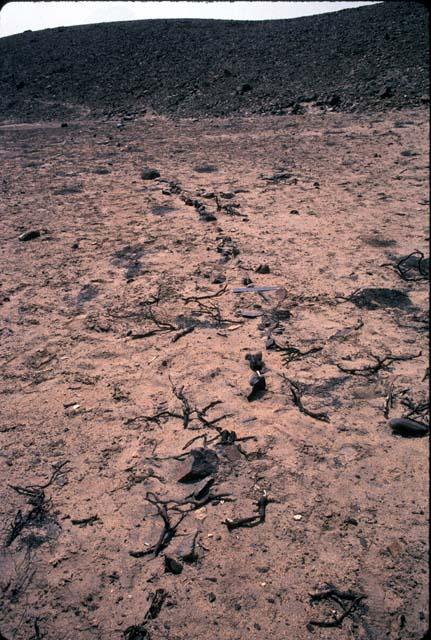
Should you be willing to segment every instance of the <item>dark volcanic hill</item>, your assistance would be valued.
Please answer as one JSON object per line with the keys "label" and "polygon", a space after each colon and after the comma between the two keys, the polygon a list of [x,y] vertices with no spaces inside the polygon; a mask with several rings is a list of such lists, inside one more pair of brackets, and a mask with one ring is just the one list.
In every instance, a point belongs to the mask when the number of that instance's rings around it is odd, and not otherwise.
{"label": "dark volcanic hill", "polygon": [[429,64],[428,11],[422,4],[414,2],[390,2],[327,14],[290,20],[251,22],[190,20],[158,20],[117,23],[61,28],[25,33],[0,39],[0,118],[29,120],[62,117],[89,112],[93,114],[149,110],[162,114],[195,115],[223,115],[236,112],[261,113],[277,113],[292,109],[296,112],[308,104],[347,110],[411,106],[426,100],[429,89]]}

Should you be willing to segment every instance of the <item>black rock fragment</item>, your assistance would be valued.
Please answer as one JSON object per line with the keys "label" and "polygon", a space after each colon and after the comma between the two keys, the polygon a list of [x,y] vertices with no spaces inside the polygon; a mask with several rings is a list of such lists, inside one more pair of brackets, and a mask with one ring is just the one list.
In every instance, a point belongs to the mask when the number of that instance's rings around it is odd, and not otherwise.
{"label": "black rock fragment", "polygon": [[301,103],[295,102],[291,109],[291,113],[294,115],[303,115],[305,112],[305,108],[300,104]]}
{"label": "black rock fragment", "polygon": [[215,452],[207,448],[198,448],[192,450],[184,466],[183,473],[177,482],[186,483],[192,483],[202,479],[210,475],[214,475],[216,473],[218,464],[218,457]]}
{"label": "black rock fragment", "polygon": [[219,273],[215,274],[214,274],[211,280],[211,283],[214,284],[221,284],[225,282],[226,281],[226,277],[222,274]]}
{"label": "black rock fragment", "polygon": [[55,195],[64,195],[77,194],[82,193],[83,189],[83,185],[79,184],[75,184],[77,185],[72,185],[63,187],[59,189],[53,191],[54,196]]}
{"label": "black rock fragment", "polygon": [[159,177],[160,177],[160,172],[156,169],[147,167],[142,170],[141,174],[141,178],[144,180],[153,180]]}
{"label": "black rock fragment", "polygon": [[198,166],[194,167],[194,171],[198,173],[210,173],[217,172],[218,170],[217,166],[211,165],[200,165],[202,166]]}
{"label": "black rock fragment", "polygon": [[266,342],[265,346],[267,350],[272,350],[277,348],[277,346],[274,339],[270,336],[269,336],[266,341]]}
{"label": "black rock fragment", "polygon": [[262,352],[258,352],[254,354],[249,353],[245,355],[245,359],[249,361],[249,365],[252,370],[255,371],[263,371],[265,365],[262,359]]}
{"label": "black rock fragment", "polygon": [[40,230],[28,230],[20,235],[18,239],[21,241],[28,241],[37,238],[41,236],[41,234]]}
{"label": "black rock fragment", "polygon": [[239,255],[240,251],[235,241],[229,236],[224,236],[219,239],[219,242],[217,248],[217,252],[221,254],[220,263],[226,263],[231,259]]}
{"label": "black rock fragment", "polygon": [[408,418],[394,418],[389,421],[389,424],[394,432],[395,433],[404,437],[423,437],[429,434],[429,426],[427,425]]}
{"label": "black rock fragment", "polygon": [[235,431],[223,430],[220,433],[220,445],[229,445],[234,443],[237,438],[237,435]]}
{"label": "black rock fragment", "polygon": [[270,267],[266,264],[260,264],[256,269],[256,273],[265,274],[269,274],[270,272]]}
{"label": "black rock fragment", "polygon": [[176,575],[178,575],[182,572],[183,568],[183,566],[179,561],[174,558],[170,556],[165,556],[164,560],[165,570],[167,572],[172,573]]}
{"label": "black rock fragment", "polygon": [[391,97],[394,95],[394,90],[392,86],[388,85],[387,84],[379,93],[379,97],[383,99]]}
{"label": "black rock fragment", "polygon": [[124,631],[124,636],[125,640],[152,640],[149,632],[144,625],[133,625],[129,627]]}
{"label": "black rock fragment", "polygon": [[252,388],[251,392],[247,396],[248,401],[250,402],[261,397],[266,389],[266,382],[265,377],[257,372],[257,373],[252,376],[250,380],[250,384]]}

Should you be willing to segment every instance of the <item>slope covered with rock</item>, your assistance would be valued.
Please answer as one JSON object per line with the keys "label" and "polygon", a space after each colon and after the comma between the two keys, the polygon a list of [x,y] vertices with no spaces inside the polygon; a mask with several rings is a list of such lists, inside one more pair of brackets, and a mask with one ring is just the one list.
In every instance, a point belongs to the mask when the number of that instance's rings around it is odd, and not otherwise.
{"label": "slope covered with rock", "polygon": [[422,4],[414,2],[388,2],[333,13],[290,20],[249,22],[194,20],[155,20],[80,26],[25,33],[0,39],[0,118],[28,120],[63,117],[70,115],[152,111],[159,114],[198,115],[228,115],[234,113],[261,113],[300,112],[313,106],[345,110],[413,106],[425,101],[429,88],[428,58],[429,54],[428,11]]}

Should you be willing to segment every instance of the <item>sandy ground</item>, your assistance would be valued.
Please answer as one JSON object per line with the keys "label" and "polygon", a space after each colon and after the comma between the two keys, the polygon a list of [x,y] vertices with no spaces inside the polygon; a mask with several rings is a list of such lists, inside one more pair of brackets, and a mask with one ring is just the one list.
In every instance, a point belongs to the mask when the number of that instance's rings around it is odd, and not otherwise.
{"label": "sandy ground", "polygon": [[[335,114],[197,121],[146,117],[117,128],[116,122],[1,126],[0,314],[1,353],[0,496],[1,529],[0,580],[0,631],[6,639],[120,639],[129,626],[129,639],[203,640],[420,639],[428,626],[428,438],[407,439],[393,434],[383,411],[389,391],[393,393],[389,419],[409,413],[404,403],[426,400],[428,281],[404,281],[390,265],[417,249],[428,255],[428,111],[424,109],[376,115]],[[238,437],[256,436],[237,445],[207,444],[219,458],[212,494],[229,494],[197,508],[167,504],[171,525],[189,508],[172,541],[158,554],[132,557],[130,551],[151,551],[164,526],[153,500],[185,500],[197,487],[177,482],[191,458],[160,460],[178,454],[195,435],[218,436],[216,428],[234,430]],[[327,583],[365,596],[336,628],[310,625],[310,620],[328,620],[342,606],[333,601],[311,602],[309,594]],[[263,351],[267,389],[263,396],[248,403],[250,371],[246,353]],[[166,556],[180,558],[179,548],[196,534],[196,558],[177,575],[165,570]],[[269,500],[264,523],[229,530],[224,519],[252,516],[265,491]],[[357,375],[339,370],[374,365],[373,356],[418,356],[413,359],[388,361],[373,375]],[[285,351],[264,349],[270,331],[278,346],[313,352],[288,363]],[[248,275],[255,284],[280,288],[265,294],[232,292]],[[157,588],[168,593],[158,615],[142,624]],[[218,220],[206,223],[186,200],[198,198]],[[292,398],[296,383],[304,407],[324,420],[301,413]],[[159,170],[160,178],[143,181],[140,170],[147,165]],[[192,411],[188,426],[182,418],[181,387]],[[17,238],[28,229],[42,230],[41,236],[24,243]],[[46,484],[43,492],[12,489]],[[195,330],[172,342],[182,329],[192,326]],[[255,273],[259,265],[268,265],[270,273]],[[202,438],[186,449],[204,446]],[[196,299],[222,291],[216,298]],[[203,416],[198,412],[216,400]],[[135,339],[158,328],[161,332]]]}

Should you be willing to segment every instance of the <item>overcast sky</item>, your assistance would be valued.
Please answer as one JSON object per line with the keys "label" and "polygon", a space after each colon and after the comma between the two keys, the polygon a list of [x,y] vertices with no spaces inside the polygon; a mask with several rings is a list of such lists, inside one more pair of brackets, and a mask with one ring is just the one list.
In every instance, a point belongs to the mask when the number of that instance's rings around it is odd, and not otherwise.
{"label": "overcast sky", "polygon": [[0,37],[11,35],[30,29],[37,30],[62,26],[119,21],[162,18],[189,18],[257,20],[291,18],[352,8],[373,3],[374,2],[256,2],[252,1],[226,2],[119,2],[12,2],[5,5],[0,12]]}

